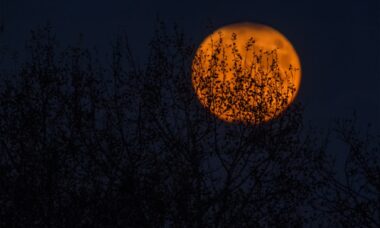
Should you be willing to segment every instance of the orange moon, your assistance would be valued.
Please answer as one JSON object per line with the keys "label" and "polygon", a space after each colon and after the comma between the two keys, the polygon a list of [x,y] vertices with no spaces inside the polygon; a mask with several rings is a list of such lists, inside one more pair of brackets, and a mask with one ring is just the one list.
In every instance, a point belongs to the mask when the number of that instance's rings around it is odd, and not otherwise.
{"label": "orange moon", "polygon": [[278,31],[268,26],[254,23],[238,23],[221,27],[205,38],[197,50],[192,65],[192,85],[201,104],[219,119],[229,122],[243,122],[256,124],[269,121],[279,116],[294,100],[300,87],[301,77],[301,64],[295,49],[287,38]]}

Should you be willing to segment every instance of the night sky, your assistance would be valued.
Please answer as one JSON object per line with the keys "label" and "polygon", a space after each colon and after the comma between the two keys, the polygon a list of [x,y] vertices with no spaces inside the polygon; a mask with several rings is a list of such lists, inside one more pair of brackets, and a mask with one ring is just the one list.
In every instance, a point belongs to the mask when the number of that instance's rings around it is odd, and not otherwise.
{"label": "night sky", "polygon": [[[0,227],[302,227],[380,227],[380,0],[232,0],[228,1],[208,0],[0,0]],[[258,80],[251,80],[249,85],[263,90],[247,90],[236,77],[236,86],[226,83],[222,84],[212,68],[206,69],[211,76],[195,89],[209,97],[209,107],[198,102],[191,86],[191,52],[187,47],[192,44],[196,47],[215,29],[238,22],[260,23],[279,30],[293,45],[301,61],[302,79],[296,100],[304,106],[305,113],[295,104],[284,115],[268,123],[254,125],[273,109],[259,101],[272,101],[266,104],[282,104],[270,98]],[[236,113],[241,116],[252,109],[255,121],[226,123],[210,115],[202,106],[211,109],[219,100],[233,102],[243,108]],[[254,107],[246,106],[240,88],[246,89],[254,99],[261,95]],[[174,24],[183,31],[188,43],[172,39]],[[138,66],[131,58],[120,39],[125,33]],[[209,87],[219,83],[225,95],[216,98]],[[157,34],[161,20],[168,28],[169,36]],[[234,68],[234,73],[240,77],[240,68]],[[233,105],[223,103],[229,111]],[[56,39],[51,42],[51,29]],[[276,74],[272,64],[269,72]],[[188,62],[188,71],[182,67]]]}
{"label": "night sky", "polygon": [[306,107],[306,117],[318,123],[327,123],[334,117],[349,116],[355,108],[360,119],[365,122],[369,121],[378,126],[380,113],[380,19],[379,0],[315,1],[284,1],[280,0],[264,1],[206,1],[202,0],[184,1],[142,1],[70,0],[61,1],[43,0],[1,0],[5,28],[2,42],[13,49],[23,47],[31,29],[49,22],[54,28],[60,40],[70,42],[77,39],[79,33],[83,33],[86,44],[108,47],[117,33],[127,32],[134,52],[142,62],[147,57],[148,43],[153,34],[157,16],[169,23],[178,23],[184,30],[187,37],[197,44],[208,34],[207,25],[212,24],[215,28],[232,23],[248,21],[262,23],[273,27],[282,32],[293,44],[301,59],[303,76],[298,98]]}

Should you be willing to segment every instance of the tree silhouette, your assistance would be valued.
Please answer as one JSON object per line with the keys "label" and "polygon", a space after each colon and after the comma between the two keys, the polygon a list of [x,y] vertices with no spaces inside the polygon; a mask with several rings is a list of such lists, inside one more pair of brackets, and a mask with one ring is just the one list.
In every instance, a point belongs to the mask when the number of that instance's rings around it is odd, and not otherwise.
{"label": "tree silhouette", "polygon": [[[183,36],[178,31],[173,40],[167,37],[162,28],[153,41],[152,74],[147,76],[148,84],[152,87],[157,86],[158,91],[151,89],[143,89],[157,99],[151,99],[154,108],[147,106],[151,115],[150,132],[158,132],[157,135],[165,135],[165,141],[157,141],[165,148],[164,153],[171,158],[163,161],[164,165],[170,164],[172,171],[166,175],[178,180],[187,181],[185,188],[178,189],[170,194],[182,196],[178,199],[179,208],[176,213],[183,211],[179,218],[174,224],[179,224],[183,226],[194,223],[200,226],[211,224],[215,226],[247,226],[260,225],[302,223],[296,212],[307,196],[309,191],[306,185],[306,176],[312,172],[311,167],[307,165],[309,159],[307,149],[303,147],[300,134],[301,128],[301,112],[300,107],[294,106],[279,119],[264,125],[241,125],[227,124],[208,114],[200,104],[194,94],[190,79],[187,75],[191,74],[189,66],[192,60],[191,47],[178,50],[178,47],[183,47]],[[169,88],[179,88],[174,91]],[[189,202],[194,204],[182,205]],[[226,97],[235,95],[230,93]],[[268,108],[260,111],[266,112]],[[192,169],[186,170],[187,166]]]}
{"label": "tree silhouette", "polygon": [[[4,75],[0,90],[0,226],[5,227],[229,227],[285,226],[298,227],[319,223],[319,214],[325,215],[324,209],[331,206],[324,204],[326,195],[319,194],[327,189],[336,195],[331,195],[338,206],[338,189],[334,178],[327,180],[324,174],[330,174],[329,159],[324,148],[316,142],[316,136],[303,125],[302,106],[296,103],[272,121],[256,125],[247,123],[227,123],[218,119],[203,107],[196,96],[191,81],[194,47],[177,27],[168,31],[163,23],[160,23],[150,44],[150,55],[145,65],[141,66],[136,62],[125,37],[120,35],[112,45],[111,56],[105,61],[96,49],[87,49],[82,38],[74,45],[67,47],[60,47],[50,26],[33,32],[26,51],[29,55],[18,70],[9,75]],[[378,222],[375,214],[367,214],[378,209],[374,203],[362,200],[363,214],[347,215],[341,207],[335,212],[338,216],[327,213],[333,220],[325,223],[355,226],[348,219],[364,224],[373,225],[368,217]],[[371,178],[363,179],[371,188],[376,187],[378,163],[363,163],[361,156],[371,155],[360,148],[351,159],[360,170],[367,170],[357,164],[367,164],[369,172],[346,173],[353,179],[357,175],[366,175]],[[270,109],[264,101],[262,107],[250,110],[256,113],[248,118],[263,118]],[[359,137],[343,137],[349,143],[360,147]],[[287,105],[288,98],[277,95],[278,105]],[[344,200],[349,205],[356,203],[346,193]],[[234,94],[223,93],[225,97],[212,99],[227,99]],[[261,93],[262,99],[268,101],[267,93]],[[342,128],[342,136],[350,132]],[[365,157],[367,162],[379,160]],[[248,113],[246,109],[240,115]]]}
{"label": "tree silhouette", "polygon": [[[280,69],[277,49],[269,50],[263,50],[255,44],[255,38],[251,37],[246,41],[242,40],[237,34],[233,33],[230,37],[222,32],[220,32],[212,37],[210,42],[202,43],[202,47],[196,52],[193,63],[193,83],[197,94],[200,98],[202,104],[213,113],[225,120],[237,122],[236,120],[253,124],[257,124],[268,121],[279,116],[286,108],[292,100],[296,91],[293,80],[293,74],[299,70],[289,65],[287,70]],[[243,51],[239,46],[244,46]]]}
{"label": "tree silhouette", "polygon": [[318,173],[324,184],[316,192],[316,197],[313,202],[316,208],[327,221],[323,221],[335,226],[346,227],[378,227],[380,224],[379,189],[379,178],[380,170],[379,159],[380,137],[372,132],[368,127],[365,134],[361,134],[361,128],[357,120],[356,114],[350,118],[343,118],[336,120],[332,133],[341,141],[345,148],[344,153],[341,157],[340,161],[329,154],[324,151],[323,157],[319,160]]}

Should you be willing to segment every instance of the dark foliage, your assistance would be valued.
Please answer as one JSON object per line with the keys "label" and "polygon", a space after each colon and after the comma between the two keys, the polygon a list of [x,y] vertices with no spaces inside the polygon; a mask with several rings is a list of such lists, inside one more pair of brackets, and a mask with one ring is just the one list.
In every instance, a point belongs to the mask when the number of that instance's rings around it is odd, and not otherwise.
{"label": "dark foliage", "polygon": [[125,38],[120,35],[113,44],[111,58],[105,61],[93,50],[86,49],[81,43],[65,48],[59,47],[51,29],[47,28],[33,32],[26,51],[29,56],[17,71],[1,74],[0,101],[0,227],[300,227],[320,223],[327,226],[358,227],[379,226],[379,144],[371,146],[379,138],[361,138],[348,122],[339,122],[336,131],[349,148],[345,171],[345,184],[339,181],[324,144],[319,143],[312,131],[303,129],[302,108],[298,103],[293,105],[274,121],[258,125],[225,123],[212,116],[199,104],[191,85],[191,64],[195,48],[189,44],[178,28],[169,33],[161,23],[150,45],[150,56],[145,66],[141,67],[135,61]]}

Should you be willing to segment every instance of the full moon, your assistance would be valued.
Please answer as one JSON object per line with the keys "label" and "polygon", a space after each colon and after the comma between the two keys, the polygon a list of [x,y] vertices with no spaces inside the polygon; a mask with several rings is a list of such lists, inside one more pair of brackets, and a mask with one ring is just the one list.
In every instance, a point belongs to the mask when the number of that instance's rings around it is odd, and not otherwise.
{"label": "full moon", "polygon": [[300,87],[301,77],[301,66],[299,58],[294,48],[288,39],[278,31],[268,26],[254,23],[239,23],[225,26],[218,29],[204,39],[197,50],[192,65],[192,85],[201,104],[214,115],[220,119],[229,122],[240,122],[256,124],[270,121],[283,113],[294,100]]}

